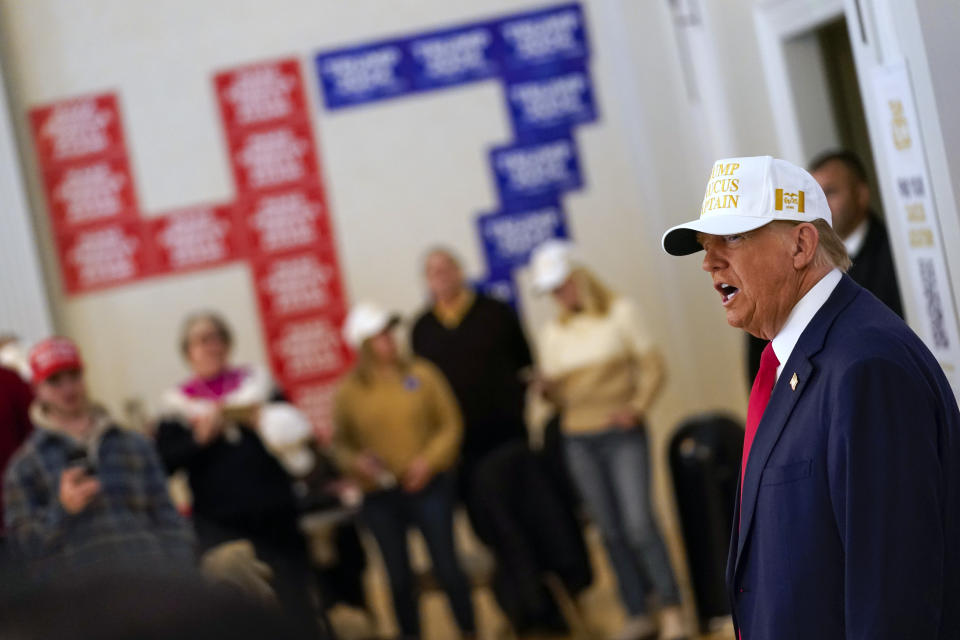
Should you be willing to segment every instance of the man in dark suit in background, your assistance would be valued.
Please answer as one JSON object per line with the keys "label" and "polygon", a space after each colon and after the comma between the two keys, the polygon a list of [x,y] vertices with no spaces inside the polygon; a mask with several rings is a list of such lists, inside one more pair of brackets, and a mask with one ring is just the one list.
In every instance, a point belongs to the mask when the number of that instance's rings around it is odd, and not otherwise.
{"label": "man in dark suit in background", "polygon": [[797,166],[767,157],[720,160],[712,171],[700,219],[672,228],[662,238],[665,251],[681,256],[705,250],[703,265],[721,298],[728,323],[768,341],[750,397],[739,490],[727,566],[727,584],[735,625],[742,640],[951,639],[960,637],[960,426],[957,401],[936,359],[898,316],[845,274],[850,262],[841,239],[831,228],[826,196],[811,175]]}
{"label": "man in dark suit in background", "polygon": [[[833,219],[833,228],[842,240],[853,263],[847,273],[856,282],[872,293],[898,315],[903,316],[902,303],[889,238],[883,221],[871,208],[866,169],[857,155],[850,151],[838,150],[821,153],[809,164],[809,170],[825,193]],[[748,356],[748,383],[752,383],[759,368],[764,341],[747,334]]]}

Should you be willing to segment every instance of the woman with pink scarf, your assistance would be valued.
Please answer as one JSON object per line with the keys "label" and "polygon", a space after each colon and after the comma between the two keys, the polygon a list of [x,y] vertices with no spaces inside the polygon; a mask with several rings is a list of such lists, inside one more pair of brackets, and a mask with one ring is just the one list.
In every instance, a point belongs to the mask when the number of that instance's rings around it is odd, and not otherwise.
{"label": "woman with pink scarf", "polygon": [[192,515],[201,551],[231,540],[245,539],[252,542],[258,555],[274,572],[273,586],[282,605],[302,627],[316,629],[316,612],[310,597],[310,562],[305,541],[298,527],[296,504],[290,477],[278,459],[268,451],[260,435],[260,410],[268,402],[282,398],[264,369],[250,366],[233,367],[228,363],[233,339],[227,323],[216,313],[205,312],[188,316],[181,334],[181,350],[194,376],[163,395],[163,414],[156,432],[157,447],[169,473],[186,470],[192,494]]}

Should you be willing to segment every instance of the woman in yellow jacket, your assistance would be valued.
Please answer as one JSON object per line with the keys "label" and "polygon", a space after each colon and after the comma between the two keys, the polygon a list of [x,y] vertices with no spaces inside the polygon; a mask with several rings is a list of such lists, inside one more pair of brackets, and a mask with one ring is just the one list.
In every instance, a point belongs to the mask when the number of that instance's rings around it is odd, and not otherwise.
{"label": "woman in yellow jacket", "polygon": [[404,638],[419,638],[420,626],[415,585],[407,550],[407,527],[417,525],[426,541],[435,573],[446,592],[461,632],[470,636],[476,633],[469,584],[456,559],[453,531],[454,480],[452,470],[456,462],[463,431],[462,421],[454,396],[442,374],[428,361],[401,356],[392,332],[399,319],[370,304],[359,304],[351,310],[344,327],[345,340],[358,352],[358,363],[342,384],[336,395],[334,409],[336,454],[343,471],[356,478],[366,492],[361,519],[376,538],[388,572],[398,624]]}

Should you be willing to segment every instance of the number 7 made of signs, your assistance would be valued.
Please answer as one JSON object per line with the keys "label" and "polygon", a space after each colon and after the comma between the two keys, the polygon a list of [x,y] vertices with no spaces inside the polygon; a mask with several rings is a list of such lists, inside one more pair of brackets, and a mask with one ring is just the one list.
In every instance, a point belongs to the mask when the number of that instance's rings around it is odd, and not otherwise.
{"label": "number 7 made of signs", "polygon": [[116,94],[108,93],[73,98],[31,109],[29,117],[65,289],[71,295],[114,287],[153,277],[201,270],[239,261],[249,263],[272,372],[292,400],[308,414],[321,437],[330,434],[330,398],[335,382],[349,366],[352,356],[339,331],[346,312],[346,298],[298,59],[283,59],[216,72],[213,79],[237,194],[232,202],[196,205],[145,217],[138,202],[125,139],[122,114]]}

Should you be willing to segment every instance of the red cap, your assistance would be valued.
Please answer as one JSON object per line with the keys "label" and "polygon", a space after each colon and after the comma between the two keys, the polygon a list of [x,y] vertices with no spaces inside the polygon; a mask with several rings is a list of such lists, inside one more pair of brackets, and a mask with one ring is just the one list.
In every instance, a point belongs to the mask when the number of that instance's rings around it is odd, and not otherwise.
{"label": "red cap", "polygon": [[28,358],[34,384],[38,384],[59,372],[70,370],[83,370],[83,364],[77,347],[71,340],[60,337],[51,337],[36,344],[31,350]]}

